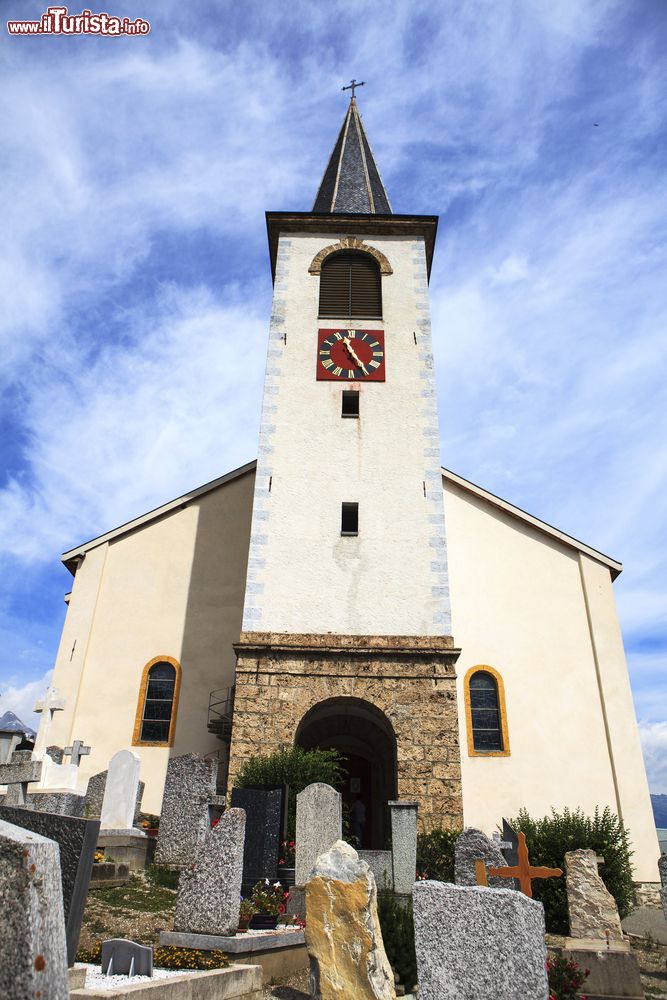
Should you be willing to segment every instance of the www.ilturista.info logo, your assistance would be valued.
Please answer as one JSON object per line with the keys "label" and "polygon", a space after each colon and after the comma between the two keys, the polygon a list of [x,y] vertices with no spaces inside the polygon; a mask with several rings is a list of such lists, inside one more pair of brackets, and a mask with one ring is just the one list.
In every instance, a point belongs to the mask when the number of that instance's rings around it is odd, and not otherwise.
{"label": "www.ilturista.info logo", "polygon": [[89,34],[115,36],[138,35],[147,35],[150,31],[150,23],[140,18],[132,20],[126,17],[119,17],[103,13],[94,14],[86,8],[79,14],[69,14],[67,7],[49,7],[38,21],[7,21],[7,31],[13,35],[76,34]]}

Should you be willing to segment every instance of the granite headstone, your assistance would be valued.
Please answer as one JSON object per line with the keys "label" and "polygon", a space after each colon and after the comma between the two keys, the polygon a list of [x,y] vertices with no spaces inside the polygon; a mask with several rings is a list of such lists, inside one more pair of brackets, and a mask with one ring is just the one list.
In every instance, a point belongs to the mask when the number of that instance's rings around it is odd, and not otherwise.
{"label": "granite headstone", "polygon": [[168,767],[162,805],[158,838],[155,857],[155,864],[176,865],[192,864],[210,829],[212,804],[224,803],[224,799],[216,795],[216,786],[218,762],[211,758],[203,758],[196,754],[192,753],[170,759]]}
{"label": "granite headstone", "polygon": [[0,807],[0,819],[54,841],[59,846],[59,872],[61,879],[61,890],[59,894],[63,905],[66,928],[68,964],[72,965],[75,959],[99,830],[98,821],[34,811],[11,807]]}
{"label": "granite headstone", "polygon": [[663,887],[667,886],[667,854],[662,854],[659,859],[658,864],[659,875],[661,884]]}
{"label": "granite headstone", "polygon": [[246,818],[243,809],[233,808],[226,811],[218,822],[208,833],[198,852],[194,865],[182,871],[179,881],[174,926],[174,931],[217,936],[234,934],[238,928],[243,866],[243,849]]}
{"label": "granite headstone", "polygon": [[268,878],[272,881],[276,880],[279,855],[282,818],[283,787],[269,788],[248,788],[233,788],[231,796],[231,807],[244,809],[246,816],[243,870],[243,883],[253,885],[260,879]]}
{"label": "granite headstone", "polygon": [[0,997],[15,1000],[32,1000],[40,996],[47,1000],[69,1000],[66,941],[61,884],[58,844],[30,830],[20,828],[0,819],[0,898],[2,902],[2,945],[0,949]]}
{"label": "granite headstone", "polygon": [[341,795],[330,785],[318,782],[310,785],[297,795],[296,804],[296,864],[295,881],[297,886],[304,886],[318,857],[329,850],[338,841],[342,839],[342,806]]}
{"label": "granite headstone", "polygon": [[406,801],[389,801],[391,819],[393,883],[394,892],[403,895],[411,894],[416,878],[417,856],[417,823],[418,803]]}
{"label": "granite headstone", "polygon": [[467,998],[484,1000],[548,1000],[549,990],[547,976],[544,914],[543,905],[514,890],[460,886],[423,880],[415,885],[413,891],[413,907],[420,1000],[461,1000]]}
{"label": "granite headstone", "polygon": [[[455,884],[462,886],[477,886],[475,862],[481,859],[487,867],[506,867],[507,863],[501,851],[482,831],[472,828],[466,828],[455,841]],[[512,888],[512,881],[498,877],[488,877],[489,887],[508,890]]]}

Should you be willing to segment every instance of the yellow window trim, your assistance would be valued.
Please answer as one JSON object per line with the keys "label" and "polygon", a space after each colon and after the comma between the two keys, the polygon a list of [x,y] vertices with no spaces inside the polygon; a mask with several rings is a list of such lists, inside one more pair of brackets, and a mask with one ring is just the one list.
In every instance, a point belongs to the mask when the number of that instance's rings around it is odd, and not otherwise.
{"label": "yellow window trim", "polygon": [[[510,746],[508,732],[505,699],[504,685],[501,675],[492,667],[488,665],[478,664],[468,670],[464,678],[464,698],[466,717],[468,754],[472,757],[499,757],[510,756]],[[470,690],[470,681],[474,674],[480,672],[487,672],[495,679],[497,686],[499,714],[502,740],[504,749],[499,751],[479,751],[474,748],[474,741],[472,721]]]}
{"label": "yellow window trim", "polygon": [[[174,742],[176,721],[180,691],[181,675],[181,667],[179,662],[171,656],[161,655],[155,657],[145,665],[142,675],[136,713],[132,744],[133,746],[158,747],[172,747]],[[162,662],[172,665],[175,669],[176,673],[169,732],[168,741],[144,741],[140,739],[150,668]]]}

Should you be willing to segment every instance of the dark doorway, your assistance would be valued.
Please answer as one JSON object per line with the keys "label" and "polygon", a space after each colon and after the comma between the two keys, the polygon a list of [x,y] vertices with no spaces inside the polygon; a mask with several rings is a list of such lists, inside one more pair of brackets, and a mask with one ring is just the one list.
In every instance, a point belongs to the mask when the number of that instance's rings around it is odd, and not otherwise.
{"label": "dark doorway", "polygon": [[365,813],[360,846],[365,849],[383,849],[389,845],[390,835],[388,801],[396,799],[396,740],[392,725],[385,715],[373,705],[360,699],[350,698],[335,698],[319,703],[304,716],[298,728],[295,743],[305,749],[322,748],[334,748],[342,755],[346,772],[342,793],[344,815],[348,817]]}

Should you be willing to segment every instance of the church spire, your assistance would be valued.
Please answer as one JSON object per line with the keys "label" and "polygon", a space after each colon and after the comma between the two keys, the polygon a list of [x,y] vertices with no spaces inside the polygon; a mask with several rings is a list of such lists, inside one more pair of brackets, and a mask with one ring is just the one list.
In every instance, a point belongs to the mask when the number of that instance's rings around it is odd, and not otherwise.
{"label": "church spire", "polygon": [[353,95],[337,140],[322,179],[312,211],[316,213],[349,214],[392,214],[392,209],[369,144],[358,109],[356,100]]}

